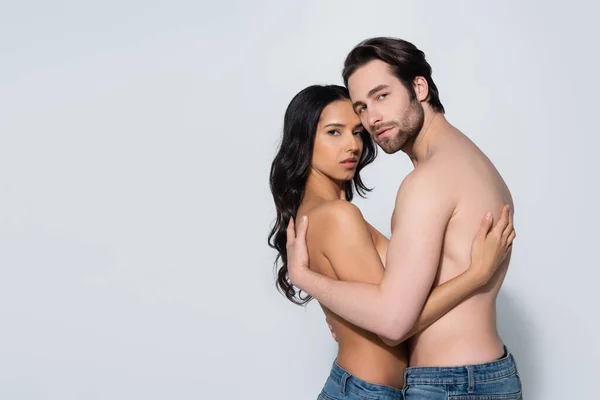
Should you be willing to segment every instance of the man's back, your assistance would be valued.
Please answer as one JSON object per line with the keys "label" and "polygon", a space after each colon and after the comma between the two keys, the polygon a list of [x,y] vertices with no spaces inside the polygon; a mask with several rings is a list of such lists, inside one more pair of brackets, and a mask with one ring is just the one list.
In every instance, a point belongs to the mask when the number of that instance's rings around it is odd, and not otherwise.
{"label": "man's back", "polygon": [[[489,210],[495,210],[494,218],[498,220],[500,211],[505,204],[513,205],[509,190],[491,162],[470,140],[456,129],[450,127],[439,135],[428,159],[418,164],[414,171],[425,168],[438,175],[436,192],[455,203],[455,208],[446,228],[438,272],[434,282],[435,287],[462,273],[470,263],[470,253],[473,237],[479,226],[482,214]],[[469,365],[489,362],[501,356],[503,352],[503,345],[497,335],[495,301],[508,267],[510,255],[491,281],[474,295],[459,305],[420,334],[410,340],[410,366],[446,366]]]}

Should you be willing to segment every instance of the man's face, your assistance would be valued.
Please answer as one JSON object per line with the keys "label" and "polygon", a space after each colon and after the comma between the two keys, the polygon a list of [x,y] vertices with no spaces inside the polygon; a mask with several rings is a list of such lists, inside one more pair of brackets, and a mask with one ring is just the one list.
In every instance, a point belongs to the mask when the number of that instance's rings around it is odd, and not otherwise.
{"label": "man's face", "polygon": [[412,99],[408,91],[397,77],[392,74],[388,64],[380,60],[374,60],[357,69],[349,78],[348,86],[354,110],[359,116],[362,124],[368,131],[373,139],[386,153],[391,154],[403,149],[406,145],[414,140],[422,128],[424,120],[424,111],[422,106],[416,98]]}

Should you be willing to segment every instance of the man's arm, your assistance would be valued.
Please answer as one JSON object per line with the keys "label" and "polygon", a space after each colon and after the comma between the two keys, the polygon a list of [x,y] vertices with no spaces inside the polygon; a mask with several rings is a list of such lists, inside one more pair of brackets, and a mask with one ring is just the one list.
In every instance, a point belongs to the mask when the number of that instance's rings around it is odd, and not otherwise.
{"label": "man's arm", "polygon": [[[488,212],[482,219],[479,229],[473,240],[471,252],[471,264],[464,272],[433,289],[427,298],[425,303],[412,328],[405,336],[398,340],[390,340],[386,338],[380,338],[389,346],[394,347],[427,328],[488,282],[494,275],[498,267],[510,253],[512,242],[515,236],[512,214],[508,208],[504,208],[502,218],[494,225],[494,230],[490,232],[493,222],[492,214]],[[379,237],[383,246],[387,249],[387,239],[373,228]]]}
{"label": "man's arm", "polygon": [[[430,291],[438,266],[445,227],[452,214],[454,207],[452,199],[442,195],[428,175],[420,176],[408,176],[400,188],[396,202],[396,215],[388,250],[386,270],[380,284],[336,281],[315,273],[298,265],[298,260],[288,256],[291,280],[294,284],[317,299],[323,305],[350,322],[390,340],[399,340],[407,334],[414,324]],[[342,256],[331,255],[330,261],[333,265],[361,260],[360,255],[354,250]],[[350,229],[344,231],[347,240],[357,243],[365,234]],[[294,251],[294,234],[288,235],[288,255]],[[376,263],[380,262],[378,258],[373,261],[363,261]]]}

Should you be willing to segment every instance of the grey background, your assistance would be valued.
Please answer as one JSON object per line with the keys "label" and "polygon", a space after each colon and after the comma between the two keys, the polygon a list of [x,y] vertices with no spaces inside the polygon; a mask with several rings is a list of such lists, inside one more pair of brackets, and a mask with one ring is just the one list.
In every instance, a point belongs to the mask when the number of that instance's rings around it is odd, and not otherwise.
{"label": "grey background", "polygon": [[[274,214],[267,173],[278,143],[285,108],[295,93],[313,83],[341,83],[340,72],[345,54],[362,39],[385,34],[410,40],[427,53],[449,120],[471,137],[492,159],[508,183],[515,197],[518,235],[511,268],[499,300],[499,327],[502,336],[517,357],[527,399],[591,399],[600,359],[598,336],[598,130],[597,126],[599,78],[597,6],[590,2],[477,1],[171,2],[125,0],[100,2],[42,1],[1,2],[0,15],[0,399],[315,399],[327,375],[336,350],[316,302],[305,309],[290,304],[274,289],[272,267],[275,254],[265,243]],[[366,182],[376,188],[367,200],[357,201],[368,220],[387,235],[395,191],[412,166],[404,155],[383,155],[365,171]]]}

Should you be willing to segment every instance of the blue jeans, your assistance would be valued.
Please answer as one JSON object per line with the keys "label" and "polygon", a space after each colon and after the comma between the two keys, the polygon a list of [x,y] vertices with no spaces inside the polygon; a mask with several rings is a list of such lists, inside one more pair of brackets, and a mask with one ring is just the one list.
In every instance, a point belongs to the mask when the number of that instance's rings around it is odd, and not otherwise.
{"label": "blue jeans", "polygon": [[416,367],[408,368],[405,373],[405,381],[404,394],[407,400],[522,400],[521,383],[513,357],[505,348],[505,356],[495,361],[483,364],[460,367]]}
{"label": "blue jeans", "polygon": [[329,376],[317,400],[404,400],[403,391],[400,389],[369,383],[355,377],[334,362]]}

